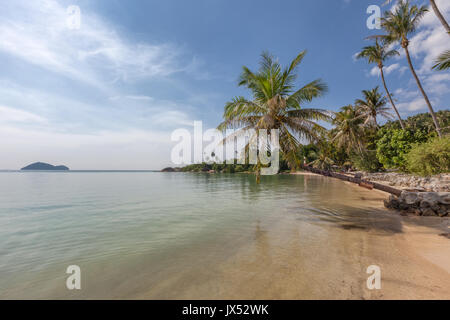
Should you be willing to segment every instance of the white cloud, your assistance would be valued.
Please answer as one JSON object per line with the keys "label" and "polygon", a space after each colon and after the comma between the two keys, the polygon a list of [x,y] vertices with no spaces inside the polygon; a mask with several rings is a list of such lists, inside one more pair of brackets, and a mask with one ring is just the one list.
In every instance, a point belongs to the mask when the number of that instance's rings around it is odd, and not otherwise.
{"label": "white cloud", "polygon": [[[385,75],[389,75],[390,74],[396,70],[398,70],[398,72],[401,76],[404,73],[407,68],[403,66],[402,67],[399,63],[395,63],[388,66],[385,66],[383,70]],[[376,66],[372,68],[369,73],[372,76],[380,77],[380,71],[378,67]]]}
{"label": "white cloud", "polygon": [[[410,40],[410,51],[413,57],[421,61],[418,67],[418,71],[420,75],[432,73],[432,67],[436,58],[443,52],[450,49],[450,42],[449,36],[436,16],[431,7],[429,7],[429,12],[425,14],[418,31]],[[450,1],[446,0],[437,0],[436,3],[444,17],[450,17]]]}
{"label": "white cloud", "polygon": [[[206,69],[199,58],[190,57],[183,48],[171,43],[142,43],[120,34],[115,27],[82,8],[82,22],[80,30],[69,30],[66,25],[67,9],[55,0],[16,0],[4,2],[0,11],[0,58],[5,57],[28,70],[35,70],[27,76],[33,81],[23,81],[18,73],[0,80],[0,132],[1,168],[17,168],[19,162],[25,164],[35,161],[66,164],[75,169],[155,169],[167,164],[170,157],[170,133],[174,128],[193,125],[189,110],[195,109],[187,102],[168,101],[140,93],[134,85],[138,82],[148,80],[165,80],[175,73],[183,72],[195,77],[199,68]],[[199,76],[205,78],[205,70]],[[40,83],[40,74],[45,80]],[[75,92],[72,87],[81,87]],[[65,83],[59,87],[60,81]]]}
{"label": "white cloud", "polygon": [[66,26],[67,16],[66,8],[53,0],[37,0],[33,1],[15,0],[5,5],[0,14],[0,33],[2,37],[0,44],[0,50],[13,56],[56,73],[102,87],[105,82],[124,81],[157,76],[167,76],[176,72],[183,71],[192,64],[191,60],[181,63],[183,52],[181,48],[169,43],[152,44],[144,43],[134,43],[117,33],[113,27],[99,18],[82,10],[82,19],[81,28],[77,30],[71,30]]}
{"label": "white cloud", "polygon": [[[424,17],[420,24],[418,30],[410,39],[409,51],[410,51],[415,69],[428,96],[434,109],[437,110],[448,108],[448,106],[443,106],[441,102],[450,92],[450,75],[447,73],[439,73],[432,69],[436,57],[446,50],[450,50],[450,44],[449,37],[430,6],[429,11]],[[418,88],[416,83],[410,72],[408,72],[408,81],[402,83],[402,87],[394,91],[395,99],[399,101],[398,106],[402,113],[407,114],[414,112],[424,112],[428,110],[426,103]],[[401,68],[396,68],[400,73],[408,69],[406,62],[406,57],[403,49],[397,44],[390,49],[396,49],[400,52],[400,56],[396,57],[396,61],[401,64]],[[448,18],[450,15],[450,1],[446,0],[437,0],[436,2],[442,14]],[[416,3],[420,5],[424,3]]]}
{"label": "white cloud", "polygon": [[409,102],[405,103],[398,103],[397,106],[400,111],[413,112],[426,110],[427,106],[423,97],[418,97],[413,100]]}
{"label": "white cloud", "polygon": [[40,123],[38,124],[44,123],[48,120],[42,117],[29,112],[9,107],[4,106],[0,106],[0,123]]}

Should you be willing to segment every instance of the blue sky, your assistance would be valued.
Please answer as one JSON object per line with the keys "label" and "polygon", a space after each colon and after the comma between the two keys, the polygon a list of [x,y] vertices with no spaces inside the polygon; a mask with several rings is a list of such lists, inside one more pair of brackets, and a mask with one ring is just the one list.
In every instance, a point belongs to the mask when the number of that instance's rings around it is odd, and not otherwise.
{"label": "blue sky", "polygon": [[[235,84],[243,65],[256,69],[260,53],[265,49],[278,57],[282,63],[287,63],[302,50],[307,49],[308,53],[299,70],[299,86],[321,77],[331,88],[326,96],[313,102],[310,106],[336,110],[360,97],[360,91],[380,84],[376,68],[354,58],[355,53],[368,43],[364,38],[381,31],[366,28],[367,7],[372,4],[383,4],[383,0],[255,1],[245,0],[147,0],[60,0],[0,0],[0,59],[2,66],[0,77],[0,169],[16,169],[36,161],[67,165],[73,169],[157,169],[170,164],[171,132],[177,128],[190,128],[195,120],[202,120],[205,128],[215,127],[220,121],[225,102],[237,95],[247,95],[246,91]],[[450,46],[447,35],[432,12],[425,16],[422,26],[410,41],[415,65],[436,110],[450,109],[450,73],[430,71],[434,58]],[[387,82],[395,96],[403,117],[427,110],[419,94],[403,55],[386,63]],[[77,5],[81,10],[81,26],[73,31],[67,27],[67,7]],[[450,1],[442,0],[437,2],[445,16],[450,20]]]}

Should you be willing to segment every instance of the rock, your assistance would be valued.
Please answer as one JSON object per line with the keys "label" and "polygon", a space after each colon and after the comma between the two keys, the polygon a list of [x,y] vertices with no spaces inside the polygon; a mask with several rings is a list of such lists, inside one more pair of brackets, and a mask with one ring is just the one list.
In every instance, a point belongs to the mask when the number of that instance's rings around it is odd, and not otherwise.
{"label": "rock", "polygon": [[399,200],[398,199],[395,195],[391,194],[389,196],[389,201],[391,202],[395,200]]}
{"label": "rock", "polygon": [[450,205],[450,193],[446,192],[444,193],[439,193],[439,203],[442,204]]}
{"label": "rock", "polygon": [[391,208],[392,208],[390,201],[389,201],[385,199],[383,200],[384,204],[385,207],[390,209]]}
{"label": "rock", "polygon": [[430,208],[424,208],[426,209],[422,209],[422,216],[434,216],[436,215],[434,211]]}
{"label": "rock", "polygon": [[412,205],[418,202],[419,202],[419,198],[417,193],[413,192],[407,192],[403,191],[401,195],[402,200],[407,204],[410,205]]}
{"label": "rock", "polygon": [[355,179],[362,179],[362,175],[363,177],[362,173],[356,173],[354,176]]}
{"label": "rock", "polygon": [[440,210],[437,212],[440,217],[443,217],[448,215],[449,214],[448,210],[443,209],[445,210]]}
{"label": "rock", "polygon": [[392,199],[394,200],[390,201],[390,207],[394,209],[399,209],[400,207],[400,202],[396,199]]}
{"label": "rock", "polygon": [[403,202],[400,202],[398,207],[399,207],[400,210],[407,210],[411,207],[409,205]]}
{"label": "rock", "polygon": [[416,216],[421,216],[422,215],[422,211],[420,209],[416,209],[415,208],[414,213]]}
{"label": "rock", "polygon": [[431,206],[431,209],[436,212],[439,212],[441,208],[440,207],[438,204],[434,204],[436,205]]}
{"label": "rock", "polygon": [[424,208],[429,208],[433,205],[431,203],[425,200],[422,200],[420,203],[420,208],[426,209]]}
{"label": "rock", "polygon": [[428,202],[433,204],[433,205],[439,202],[440,201],[440,197],[438,193],[434,192],[424,192],[418,194],[420,199],[423,200],[428,201]]}

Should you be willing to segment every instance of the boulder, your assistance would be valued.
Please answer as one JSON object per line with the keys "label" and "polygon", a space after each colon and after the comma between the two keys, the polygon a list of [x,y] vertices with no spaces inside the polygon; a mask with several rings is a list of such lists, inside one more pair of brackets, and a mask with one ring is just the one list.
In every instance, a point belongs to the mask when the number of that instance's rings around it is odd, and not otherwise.
{"label": "boulder", "polygon": [[436,215],[434,211],[430,208],[426,208],[422,210],[422,216],[434,216]]}
{"label": "boulder", "polygon": [[419,198],[418,194],[414,192],[411,192],[403,191],[401,195],[401,199],[407,204],[409,205],[413,205],[419,202],[420,201]]}
{"label": "boulder", "polygon": [[425,208],[429,208],[433,205],[431,203],[425,200],[422,200],[420,203],[420,208],[425,209]]}
{"label": "boulder", "polygon": [[440,196],[438,193],[434,192],[422,192],[424,193],[419,193],[419,197],[423,200],[425,200],[431,202],[436,203],[440,201]]}
{"label": "boulder", "polygon": [[441,204],[450,205],[450,193],[446,192],[442,192],[444,193],[439,193],[439,203]]}

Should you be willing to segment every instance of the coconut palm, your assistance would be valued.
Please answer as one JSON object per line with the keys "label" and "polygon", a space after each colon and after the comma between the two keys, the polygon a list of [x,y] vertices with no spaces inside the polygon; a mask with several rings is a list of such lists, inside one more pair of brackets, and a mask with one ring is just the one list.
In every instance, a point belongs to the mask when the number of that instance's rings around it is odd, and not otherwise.
{"label": "coconut palm", "polygon": [[[270,129],[279,129],[280,151],[292,169],[299,162],[297,152],[300,145],[299,139],[305,139],[311,141],[317,141],[320,137],[320,132],[326,130],[315,121],[320,120],[331,120],[330,114],[325,110],[314,108],[303,108],[303,104],[310,102],[315,98],[322,96],[327,90],[327,85],[320,80],[314,80],[299,89],[295,89],[295,82],[297,78],[296,70],[307,52],[303,51],[284,69],[273,56],[267,53],[262,54],[259,69],[255,72],[244,66],[238,85],[245,87],[251,91],[252,99],[247,99],[243,97],[236,97],[225,105],[224,120],[218,127],[219,131],[228,128],[237,129],[236,136],[248,129],[256,129],[254,130],[266,129],[270,135]],[[258,161],[257,178],[259,177],[259,163]]]}
{"label": "coconut palm", "polygon": [[333,120],[333,124],[335,127],[332,132],[333,137],[331,141],[336,143],[337,147],[343,148],[349,153],[355,150],[359,152],[363,152],[362,133],[362,118],[357,109],[352,105],[349,105],[342,107],[340,112],[335,113],[335,116]]}
{"label": "coconut palm", "polygon": [[[436,4],[435,0],[430,0],[430,3],[433,10],[435,14],[440,21],[441,23],[444,27],[449,35],[450,35],[450,27],[446,20],[440,11]],[[391,1],[393,0],[387,0],[384,4],[393,2]]]}
{"label": "coconut palm", "polygon": [[393,56],[399,55],[398,51],[394,50],[388,50],[386,44],[380,45],[377,38],[374,45],[364,47],[363,49],[357,56],[358,59],[363,58],[367,59],[369,63],[376,63],[379,69],[382,81],[384,87],[388,98],[399,120],[402,129],[405,129],[403,122],[399,113],[395,105],[391,95],[386,84],[383,68],[384,68],[384,61]]}
{"label": "coconut palm", "polygon": [[433,10],[440,21],[441,23],[449,34],[450,36],[450,27],[449,25],[440,11],[437,6],[435,2],[435,0],[430,0],[431,6],[433,9]]}
{"label": "coconut palm", "polygon": [[331,170],[333,165],[334,165],[334,161],[331,158],[331,151],[330,144],[327,144],[322,141],[320,145],[319,151],[315,154],[316,158],[316,159],[309,163],[308,164],[308,165],[320,170],[329,171]]}
{"label": "coconut palm", "polygon": [[447,50],[437,58],[436,63],[437,64],[433,66],[434,69],[441,70],[445,70],[450,68],[450,50]]}
{"label": "coconut palm", "polygon": [[378,127],[377,117],[380,116],[388,119],[392,119],[392,114],[388,113],[389,108],[385,106],[387,102],[385,97],[383,97],[381,93],[378,92],[378,86],[371,90],[363,90],[364,100],[360,99],[356,99],[355,104],[358,108],[358,112],[363,119],[365,125],[372,124]]}
{"label": "coconut palm", "polygon": [[419,7],[415,5],[411,5],[409,0],[399,0],[397,5],[393,11],[387,11],[381,21],[381,25],[389,34],[384,38],[389,42],[395,42],[399,41],[402,47],[405,51],[409,67],[425,100],[439,136],[441,138],[441,130],[434,111],[427,95],[425,92],[413,66],[408,48],[409,44],[408,36],[415,31],[421,19],[428,10],[423,6]]}

